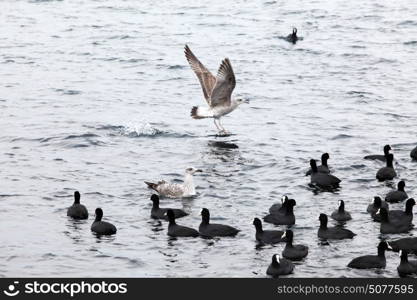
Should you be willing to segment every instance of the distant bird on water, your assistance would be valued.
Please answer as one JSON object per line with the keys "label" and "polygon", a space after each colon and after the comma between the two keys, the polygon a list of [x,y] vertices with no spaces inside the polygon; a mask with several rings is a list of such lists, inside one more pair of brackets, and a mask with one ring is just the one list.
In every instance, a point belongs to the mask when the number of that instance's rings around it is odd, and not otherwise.
{"label": "distant bird on water", "polygon": [[153,189],[161,195],[167,197],[172,198],[191,197],[197,194],[196,193],[193,179],[193,175],[197,172],[202,172],[202,169],[197,169],[190,167],[185,170],[185,174],[184,181],[182,184],[173,183],[169,183],[163,180],[156,183],[149,182],[145,181],[149,188]]}
{"label": "distant bird on water", "polygon": [[67,216],[68,216],[74,219],[88,219],[88,211],[86,207],[84,205],[80,204],[80,193],[77,191],[75,191],[74,194],[74,201],[73,205],[68,208],[67,212]]}
{"label": "distant bird on water", "polygon": [[297,35],[297,28],[294,27],[292,33],[287,36],[286,39],[287,41],[292,43],[295,44],[299,39]]}
{"label": "distant bird on water", "polygon": [[392,150],[391,146],[387,144],[388,145],[385,145],[383,149],[384,155],[374,154],[376,155],[368,155],[364,157],[364,159],[373,160],[378,160],[384,162],[385,162],[387,158],[390,153],[389,151]]}
{"label": "distant bird on water", "polygon": [[237,98],[232,100],[232,93],[236,85],[235,75],[230,62],[228,58],[225,58],[222,62],[220,66],[216,77],[200,62],[187,45],[185,47],[185,56],[191,67],[196,74],[201,85],[208,107],[194,106],[191,111],[191,117],[195,119],[212,118],[214,119],[214,123],[219,131],[219,135],[227,135],[229,134],[223,126],[221,125],[220,118],[228,114],[237,108],[241,103],[247,103],[249,101]]}

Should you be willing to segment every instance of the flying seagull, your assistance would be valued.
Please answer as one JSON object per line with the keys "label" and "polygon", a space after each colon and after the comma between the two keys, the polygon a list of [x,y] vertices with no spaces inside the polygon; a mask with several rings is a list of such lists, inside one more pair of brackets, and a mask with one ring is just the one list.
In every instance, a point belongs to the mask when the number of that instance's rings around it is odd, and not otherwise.
{"label": "flying seagull", "polygon": [[221,124],[220,119],[223,116],[228,114],[237,108],[241,103],[248,103],[248,101],[239,98],[233,99],[231,96],[236,84],[235,76],[230,62],[228,58],[225,58],[222,62],[220,66],[216,77],[200,62],[187,45],[185,47],[185,55],[191,67],[196,74],[201,85],[208,107],[194,106],[191,111],[191,117],[195,119],[212,118],[214,119],[214,123],[219,131],[219,135],[225,135],[229,134]]}
{"label": "flying seagull", "polygon": [[182,184],[173,183],[169,183],[163,180],[156,183],[149,182],[145,181],[149,188],[154,190],[159,193],[159,195],[171,198],[191,197],[197,194],[196,193],[193,179],[193,175],[197,172],[202,172],[202,169],[197,169],[190,167],[185,170],[185,174],[184,181]]}

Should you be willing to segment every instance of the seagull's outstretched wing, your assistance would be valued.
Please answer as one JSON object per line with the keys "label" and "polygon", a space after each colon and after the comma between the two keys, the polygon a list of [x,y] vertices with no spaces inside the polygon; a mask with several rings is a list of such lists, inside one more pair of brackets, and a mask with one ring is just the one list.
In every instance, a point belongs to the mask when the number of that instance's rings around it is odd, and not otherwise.
{"label": "seagull's outstretched wing", "polygon": [[230,105],[231,99],[231,95],[235,87],[236,83],[235,76],[230,62],[228,58],[225,58],[222,62],[219,68],[218,73],[216,79],[216,83],[211,94],[211,98],[210,105],[212,107],[217,106]]}
{"label": "seagull's outstretched wing", "polygon": [[208,69],[200,62],[187,45],[185,45],[185,49],[184,51],[186,58],[194,72],[195,72],[198,78],[202,88],[206,101],[210,106],[210,99],[213,88],[216,82],[216,79]]}

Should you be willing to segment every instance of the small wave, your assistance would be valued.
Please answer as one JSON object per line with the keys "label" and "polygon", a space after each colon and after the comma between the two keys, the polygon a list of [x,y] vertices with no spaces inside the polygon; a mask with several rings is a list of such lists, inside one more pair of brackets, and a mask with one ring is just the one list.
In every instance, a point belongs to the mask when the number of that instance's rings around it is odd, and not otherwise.
{"label": "small wave", "polygon": [[397,24],[400,26],[406,26],[410,25],[411,26],[415,26],[417,25],[417,21],[411,20],[407,20],[403,21]]}
{"label": "small wave", "polygon": [[406,42],[402,43],[405,45],[417,45],[417,41],[415,40]]}
{"label": "small wave", "polygon": [[337,135],[331,138],[331,140],[345,139],[352,138],[353,138],[353,136],[345,134],[340,134],[338,135]]}
{"label": "small wave", "polygon": [[116,36],[112,36],[107,39],[126,39],[135,38],[129,35],[114,35]]}
{"label": "small wave", "polygon": [[183,69],[186,67],[183,65],[172,65],[167,68],[169,69]]}
{"label": "small wave", "polygon": [[84,148],[92,146],[100,146],[104,144],[105,143],[99,140],[100,136],[92,133],[86,133],[84,134],[72,134],[67,136],[62,139],[64,141],[64,146],[67,148]]}
{"label": "small wave", "polygon": [[119,62],[126,63],[134,63],[143,62],[144,60],[145,59],[135,58],[131,58],[129,59],[119,59]]}
{"label": "small wave", "polygon": [[63,139],[67,140],[71,139],[86,138],[92,138],[99,137],[98,135],[90,133],[85,133],[87,134],[75,135],[69,135]]}
{"label": "small wave", "polygon": [[64,95],[77,95],[81,94],[81,91],[69,89],[62,89],[58,88],[60,89],[55,89],[53,90]]}

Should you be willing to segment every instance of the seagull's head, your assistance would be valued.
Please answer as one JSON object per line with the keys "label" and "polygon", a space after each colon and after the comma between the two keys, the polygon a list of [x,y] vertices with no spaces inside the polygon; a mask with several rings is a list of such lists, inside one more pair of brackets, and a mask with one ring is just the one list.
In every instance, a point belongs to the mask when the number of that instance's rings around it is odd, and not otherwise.
{"label": "seagull's head", "polygon": [[185,172],[187,173],[185,174],[189,174],[192,175],[196,173],[197,172],[202,172],[202,171],[201,169],[197,169],[193,167],[188,167],[190,168],[187,168]]}
{"label": "seagull's head", "polygon": [[243,103],[249,104],[249,100],[247,99],[240,98],[236,98],[235,100],[238,105],[245,104]]}

